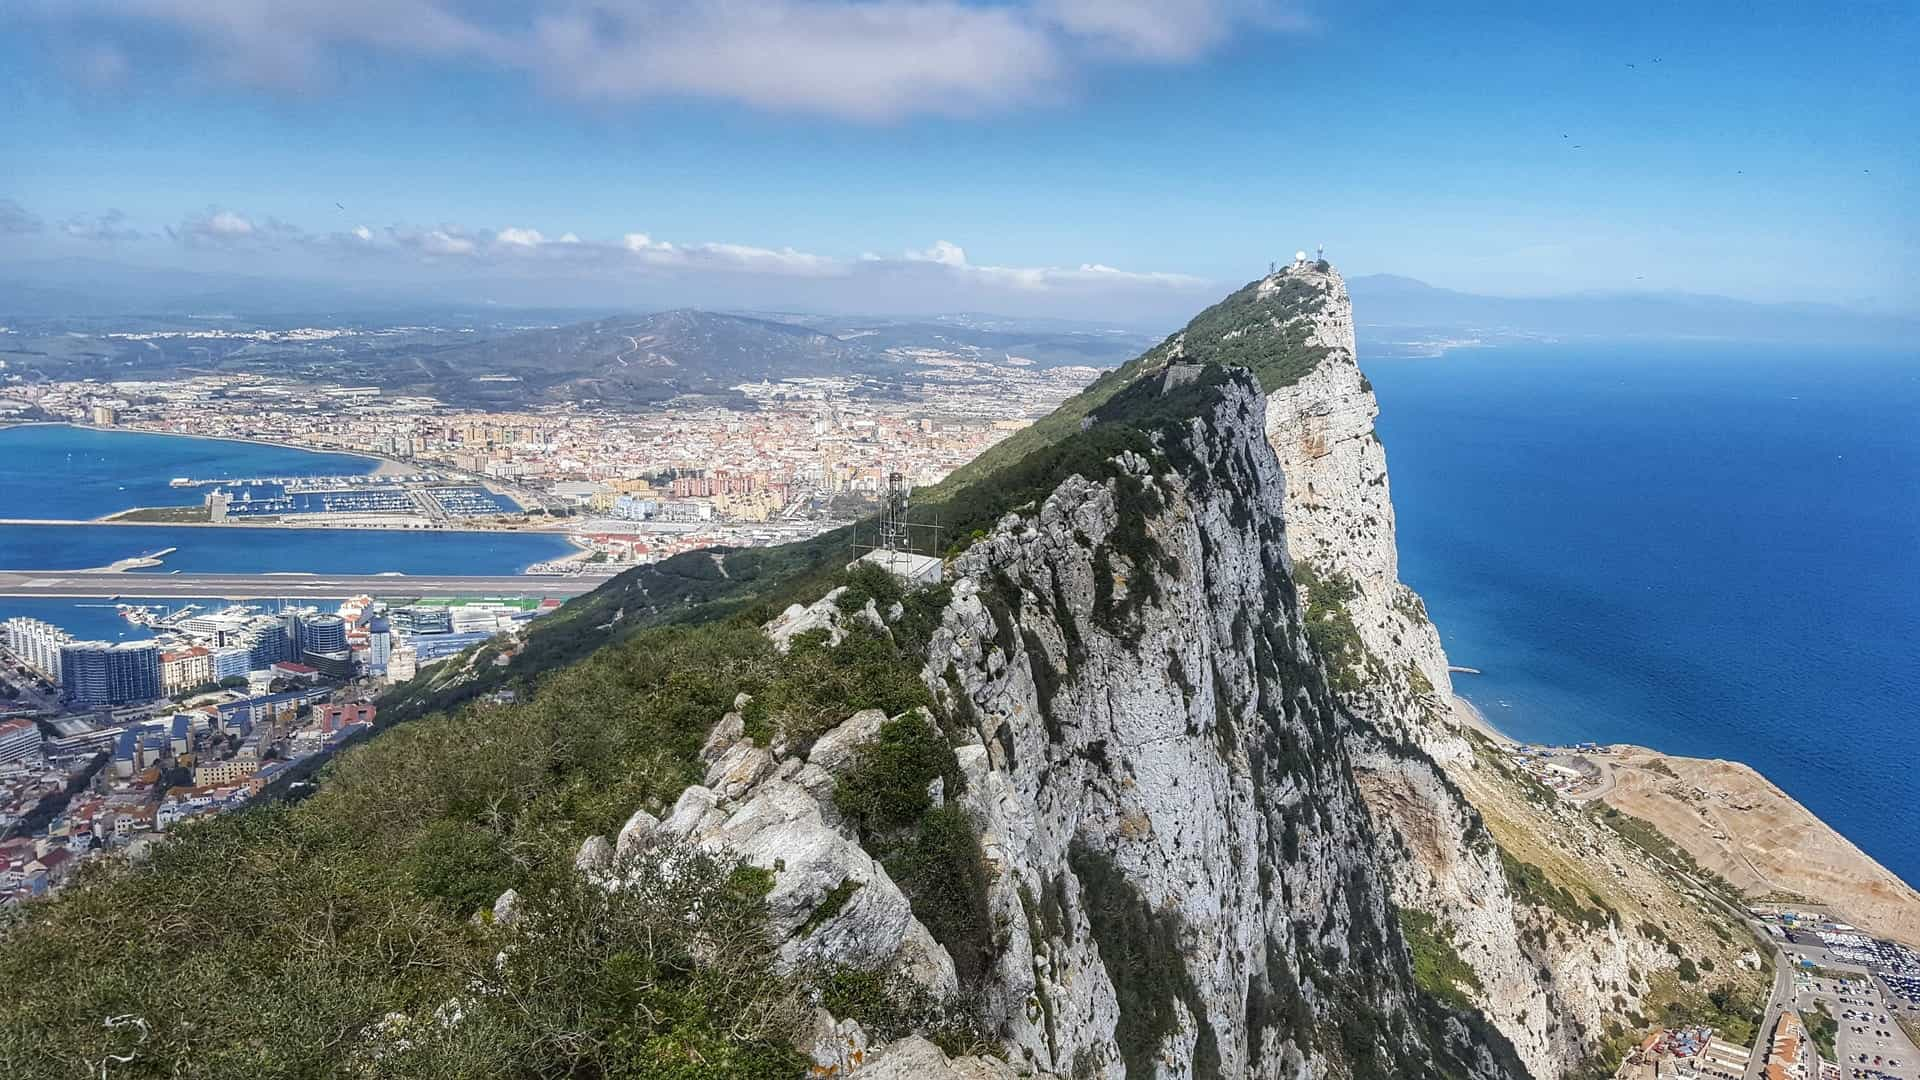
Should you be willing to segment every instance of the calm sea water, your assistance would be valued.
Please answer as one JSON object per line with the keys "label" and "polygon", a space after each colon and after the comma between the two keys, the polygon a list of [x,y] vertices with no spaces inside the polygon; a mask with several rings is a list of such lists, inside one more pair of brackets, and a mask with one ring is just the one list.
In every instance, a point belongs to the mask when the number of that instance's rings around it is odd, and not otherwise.
{"label": "calm sea water", "polygon": [[130,572],[129,577],[167,571],[257,573],[305,571],[324,574],[428,573],[493,575],[517,573],[533,563],[555,558],[574,550],[563,535],[533,533],[168,526],[59,525],[0,525],[0,568],[66,570],[97,567],[171,547],[179,550],[164,556],[161,567]]}
{"label": "calm sea water", "polygon": [[[509,574],[574,550],[563,536],[527,533],[83,525],[0,525],[0,568],[62,570],[94,567],[172,547],[159,569],[129,573],[127,598],[137,597],[139,576],[170,571],[258,573],[306,571],[320,574],[431,573]],[[55,426],[0,428],[0,518],[91,518],[136,505],[191,504],[198,492],[168,487],[170,478],[366,473],[374,467],[372,459],[226,441]],[[97,601],[0,599],[0,619],[27,614],[66,626],[72,632],[115,639],[142,635]]]}
{"label": "calm sea water", "polygon": [[1440,359],[1367,361],[1379,397],[1398,517],[1402,578],[1424,594],[1454,663],[1484,669],[1455,682],[1498,726],[1522,740],[1636,742],[1683,755],[1737,759],[1751,764],[1907,881],[1920,883],[1920,415],[1920,356],[1711,346],[1554,346],[1455,351]]}
{"label": "calm sea water", "polygon": [[378,465],[373,458],[222,440],[51,425],[0,427],[0,518],[89,519],[137,506],[197,505],[205,489],[169,487],[171,478],[224,479],[264,476],[368,474]]}

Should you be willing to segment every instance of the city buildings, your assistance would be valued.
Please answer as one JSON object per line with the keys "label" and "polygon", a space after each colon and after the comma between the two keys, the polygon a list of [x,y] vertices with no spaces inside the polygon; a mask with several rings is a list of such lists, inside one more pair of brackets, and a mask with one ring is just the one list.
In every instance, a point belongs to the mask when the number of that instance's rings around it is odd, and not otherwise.
{"label": "city buildings", "polygon": [[212,652],[204,647],[192,646],[182,650],[163,652],[160,656],[162,691],[171,694],[199,687],[213,681]]}
{"label": "city buildings", "polygon": [[42,752],[43,736],[33,719],[22,718],[0,724],[0,765],[40,758]]}
{"label": "city buildings", "polygon": [[63,695],[70,703],[81,706],[118,705],[151,700],[161,696],[160,655],[155,641],[116,642],[68,642],[60,647],[61,686]]}
{"label": "city buildings", "polygon": [[1809,1040],[1803,1021],[1795,1011],[1783,1011],[1776,1024],[1770,1045],[1764,1073],[1766,1080],[1809,1080]]}
{"label": "city buildings", "polygon": [[61,682],[60,651],[63,646],[74,641],[73,637],[60,628],[40,620],[26,617],[14,617],[0,624],[0,638],[15,657],[55,685]]}

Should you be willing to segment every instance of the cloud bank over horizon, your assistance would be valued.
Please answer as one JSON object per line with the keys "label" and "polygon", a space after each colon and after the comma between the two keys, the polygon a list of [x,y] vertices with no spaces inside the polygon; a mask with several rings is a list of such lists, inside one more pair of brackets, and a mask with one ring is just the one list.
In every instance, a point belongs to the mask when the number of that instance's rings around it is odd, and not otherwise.
{"label": "cloud bank over horizon", "polygon": [[48,230],[41,217],[14,200],[0,198],[0,232],[38,240],[33,256],[97,258],[132,266],[180,263],[199,271],[277,278],[308,276],[337,284],[391,282],[514,304],[546,304],[568,295],[592,304],[636,292],[707,304],[810,303],[827,309],[928,310],[968,307],[1100,317],[1115,313],[1182,311],[1218,289],[1211,279],[1179,273],[1122,269],[1096,262],[1056,266],[1015,266],[976,262],[961,245],[943,238],[922,249],[838,255],[728,241],[681,242],[634,230],[606,239],[518,224],[490,227],[362,223],[324,232],[222,206],[209,206],[155,231],[133,229],[118,210],[73,217]]}

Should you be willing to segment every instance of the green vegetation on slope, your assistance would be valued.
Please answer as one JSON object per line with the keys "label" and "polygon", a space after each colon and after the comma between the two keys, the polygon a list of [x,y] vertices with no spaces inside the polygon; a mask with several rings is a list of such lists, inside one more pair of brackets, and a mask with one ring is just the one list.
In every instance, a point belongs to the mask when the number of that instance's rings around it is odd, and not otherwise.
{"label": "green vegetation on slope", "polygon": [[1618,922],[1618,914],[1601,900],[1589,894],[1592,905],[1584,903],[1569,890],[1556,883],[1539,866],[1516,859],[1501,847],[1499,854],[1503,870],[1516,899],[1548,909],[1573,924],[1598,929],[1610,922]]}
{"label": "green vegetation on slope", "polygon": [[1306,594],[1305,628],[1308,639],[1327,665],[1330,684],[1337,693],[1350,694],[1364,688],[1371,660],[1347,606],[1358,594],[1357,584],[1348,576],[1340,573],[1322,573],[1307,559],[1295,561],[1295,579]]}
{"label": "green vegetation on slope", "polygon": [[1281,277],[1266,295],[1260,295],[1264,279],[1253,281],[1196,316],[1184,329],[1137,358],[1103,375],[1046,417],[992,447],[937,486],[933,493],[943,495],[982,478],[1078,431],[1082,422],[1142,375],[1162,367],[1175,358],[1195,363],[1244,367],[1254,372],[1265,392],[1292,384],[1312,371],[1325,354],[1325,349],[1307,344],[1311,326],[1303,317],[1319,312],[1326,299],[1321,289],[1298,278]]}
{"label": "green vegetation on slope", "polygon": [[[662,812],[699,773],[698,747],[739,692],[788,703],[784,717],[809,726],[845,686],[863,686],[864,704],[896,711],[924,702],[925,688],[893,679],[906,662],[878,632],[855,632],[848,648],[777,654],[757,626],[736,621],[650,629],[552,676],[529,701],[405,723],[339,758],[316,795],[295,806],[264,806],[181,826],[137,872],[94,863],[60,899],[28,908],[0,951],[0,1071],[8,1075],[72,1075],[74,1064],[131,1048],[133,1036],[99,1025],[108,1016],[144,1017],[152,1034],[116,1076],[319,1077],[383,1045],[381,1032],[398,1023],[415,1052],[381,1057],[366,1076],[761,1076],[791,1064],[790,1038],[803,988],[774,971],[752,876],[702,864],[697,894],[666,899],[583,887],[571,860],[582,837],[614,833],[637,807]],[[489,926],[490,904],[508,887],[519,893],[518,919],[508,928]],[[925,861],[947,852],[944,832],[913,850]],[[698,928],[662,928],[696,906],[704,915]],[[498,987],[501,997],[475,997],[475,979]],[[464,1015],[450,1030],[435,1018],[445,1008]]]}
{"label": "green vegetation on slope", "polygon": [[1837,1061],[1836,1038],[1838,1030],[1838,1022],[1824,1001],[1816,1003],[1816,1010],[1805,1018],[1808,1033],[1823,1060],[1829,1062]]}
{"label": "green vegetation on slope", "polygon": [[1416,984],[1424,991],[1450,1007],[1463,1009],[1472,1007],[1467,990],[1481,990],[1481,983],[1476,973],[1461,957],[1453,944],[1451,930],[1439,924],[1434,914],[1402,907],[1398,913],[1403,936],[1411,956]]}

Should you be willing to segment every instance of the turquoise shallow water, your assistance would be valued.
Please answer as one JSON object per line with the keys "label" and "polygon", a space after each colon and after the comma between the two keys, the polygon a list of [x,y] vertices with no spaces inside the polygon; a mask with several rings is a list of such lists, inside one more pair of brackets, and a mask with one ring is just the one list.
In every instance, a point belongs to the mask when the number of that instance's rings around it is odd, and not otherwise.
{"label": "turquoise shallow water", "polygon": [[1920,418],[1920,356],[1715,345],[1654,345],[1462,349],[1435,360],[1362,360],[1377,391],[1398,517],[1402,578],[1424,594],[1453,662],[1485,670],[1455,683],[1498,726],[1523,740],[1634,742],[1685,755],[1734,758],[1751,764],[1909,882],[1920,882]]}

